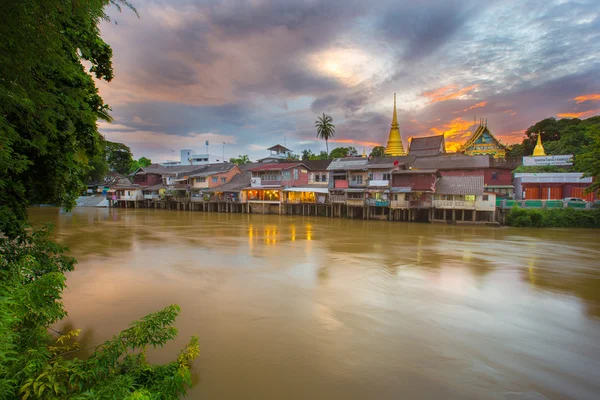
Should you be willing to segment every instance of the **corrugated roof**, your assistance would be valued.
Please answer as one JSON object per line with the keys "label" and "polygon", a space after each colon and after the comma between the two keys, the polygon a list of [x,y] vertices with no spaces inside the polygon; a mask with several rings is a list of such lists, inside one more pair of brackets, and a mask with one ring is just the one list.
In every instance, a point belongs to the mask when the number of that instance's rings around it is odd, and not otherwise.
{"label": "corrugated roof", "polygon": [[240,174],[235,175],[229,182],[221,185],[204,191],[207,192],[238,192],[245,188],[249,187],[251,184],[251,172],[245,172]]}
{"label": "corrugated roof", "polygon": [[437,181],[435,189],[435,194],[460,195],[483,195],[484,191],[484,178],[481,174],[477,176],[443,176]]}
{"label": "corrugated roof", "polygon": [[437,169],[441,170],[456,169],[467,169],[490,168],[490,155],[480,155],[470,156],[459,154],[446,154],[446,155],[423,157],[417,157],[413,164],[413,168],[420,169]]}
{"label": "corrugated roof", "polygon": [[399,166],[400,166],[412,163],[415,157],[413,156],[395,156],[391,157],[377,157],[369,159],[368,165],[370,169],[378,169],[395,168],[394,164],[397,160]]}
{"label": "corrugated roof", "polygon": [[401,175],[405,174],[409,175],[414,174],[435,174],[437,171],[437,169],[408,169],[404,170],[401,170],[393,171],[392,174],[397,175]]}
{"label": "corrugated roof", "polygon": [[332,160],[305,160],[301,162],[310,170],[313,171],[326,171]]}
{"label": "corrugated roof", "polygon": [[271,147],[266,150],[273,151],[281,150],[285,151],[290,152],[292,151],[283,146],[279,144],[276,145]]}
{"label": "corrugated roof", "polygon": [[161,184],[156,184],[154,185],[148,186],[143,188],[143,191],[157,191],[161,189],[165,188],[165,186]]}
{"label": "corrugated roof", "polygon": [[368,158],[338,158],[333,160],[332,160],[330,164],[327,168],[328,171],[335,170],[367,170]]}
{"label": "corrugated roof", "polygon": [[264,165],[258,162],[248,162],[250,163],[239,164],[238,166],[242,172],[248,171],[249,170],[255,167],[262,165]]}
{"label": "corrugated roof", "polygon": [[259,171],[280,170],[283,170],[304,165],[304,164],[297,162],[293,163],[274,163],[262,164],[259,166],[249,169],[254,172]]}
{"label": "corrugated roof", "polygon": [[437,136],[418,137],[412,138],[409,149],[409,154],[415,156],[433,156],[438,155],[445,152],[445,146],[444,135],[435,135]]}
{"label": "corrugated roof", "polygon": [[227,164],[224,163],[220,164],[213,164],[205,166],[206,167],[201,170],[188,175],[190,178],[195,177],[205,177],[211,175],[223,173],[227,172],[234,168],[236,168],[236,164]]}

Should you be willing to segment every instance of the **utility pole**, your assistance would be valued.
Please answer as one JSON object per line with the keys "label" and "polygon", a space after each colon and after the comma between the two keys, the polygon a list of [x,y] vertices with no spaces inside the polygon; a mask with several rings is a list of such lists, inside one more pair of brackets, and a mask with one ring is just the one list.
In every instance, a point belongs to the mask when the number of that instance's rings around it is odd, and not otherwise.
{"label": "utility pole", "polygon": [[209,148],[209,142],[207,139],[205,143],[206,145],[206,152],[208,156]]}
{"label": "utility pole", "polygon": [[225,155],[224,157],[225,151],[225,142],[223,142],[223,155],[222,162],[225,162]]}

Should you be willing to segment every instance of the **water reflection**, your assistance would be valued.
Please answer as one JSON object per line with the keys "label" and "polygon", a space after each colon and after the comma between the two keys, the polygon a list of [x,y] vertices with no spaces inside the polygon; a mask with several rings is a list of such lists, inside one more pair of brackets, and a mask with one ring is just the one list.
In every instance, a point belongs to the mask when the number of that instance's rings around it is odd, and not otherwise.
{"label": "water reflection", "polygon": [[[33,222],[50,221],[57,225],[55,238],[69,246],[79,263],[75,272],[69,274],[65,303],[71,315],[65,323],[92,331],[94,341],[104,341],[143,315],[175,302],[182,306],[179,340],[151,356],[168,362],[191,334],[200,334],[202,355],[195,367],[201,384],[191,392],[191,398],[396,398],[399,392],[411,398],[502,398],[517,391],[531,398],[592,398],[600,389],[595,371],[600,370],[600,320],[600,250],[597,245],[600,232],[587,230],[528,230],[399,223],[310,217],[141,210],[78,209],[67,215],[53,209],[31,209]],[[291,390],[300,384],[306,390]]]}

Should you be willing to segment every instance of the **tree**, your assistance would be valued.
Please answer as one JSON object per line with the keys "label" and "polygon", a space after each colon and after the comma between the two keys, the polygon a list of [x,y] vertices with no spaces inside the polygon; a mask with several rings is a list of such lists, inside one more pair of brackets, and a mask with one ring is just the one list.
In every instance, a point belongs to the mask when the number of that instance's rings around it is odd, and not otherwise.
{"label": "tree", "polygon": [[588,189],[588,192],[594,192],[600,190],[600,124],[598,125],[587,127],[589,137],[591,138],[591,143],[585,146],[580,153],[575,158],[575,166],[578,171],[584,172],[585,176],[589,176],[594,177],[593,182]]}
{"label": "tree", "polygon": [[106,141],[105,150],[107,161],[110,169],[121,174],[128,174],[133,161],[132,153],[129,147],[122,143]]}
{"label": "tree", "polygon": [[372,157],[384,157],[385,155],[385,147],[383,146],[375,146],[372,150],[369,156]]}
{"label": "tree", "polygon": [[90,160],[88,164],[90,168],[88,174],[87,184],[94,183],[94,184],[103,182],[104,179],[109,169],[108,164],[104,155],[100,154],[95,156]]}
{"label": "tree", "polygon": [[317,138],[325,140],[327,152],[328,152],[328,140],[334,137],[335,131],[335,126],[333,123],[332,117],[324,113],[320,118],[319,116],[315,122],[315,127],[317,130]]}
{"label": "tree", "polygon": [[251,162],[248,155],[239,155],[238,158],[230,158],[229,162],[235,164],[239,165],[242,164],[249,163]]}
{"label": "tree", "polygon": [[139,169],[139,168],[143,168],[148,166],[153,163],[152,162],[151,160],[145,157],[141,157],[140,159],[136,160],[132,160],[132,161],[129,168],[129,172],[132,173]]}
{"label": "tree", "polygon": [[286,157],[286,161],[298,161],[300,160],[300,156],[296,154],[289,152]]}
{"label": "tree", "polygon": [[357,156],[358,154],[357,150],[353,147],[351,146],[349,147],[340,147],[333,149],[329,156],[332,158],[337,158],[350,157]]}
{"label": "tree", "polygon": [[301,160],[304,161],[311,160],[315,159],[316,156],[315,155],[311,150],[306,149],[302,151],[301,156]]}

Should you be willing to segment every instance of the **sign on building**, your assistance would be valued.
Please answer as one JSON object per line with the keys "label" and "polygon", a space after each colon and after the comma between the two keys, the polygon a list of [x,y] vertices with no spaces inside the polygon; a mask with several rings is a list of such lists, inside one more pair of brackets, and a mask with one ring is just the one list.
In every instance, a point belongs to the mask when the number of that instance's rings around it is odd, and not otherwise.
{"label": "sign on building", "polygon": [[523,166],[542,166],[549,165],[564,166],[573,165],[573,155],[551,155],[547,156],[527,157],[523,157]]}

